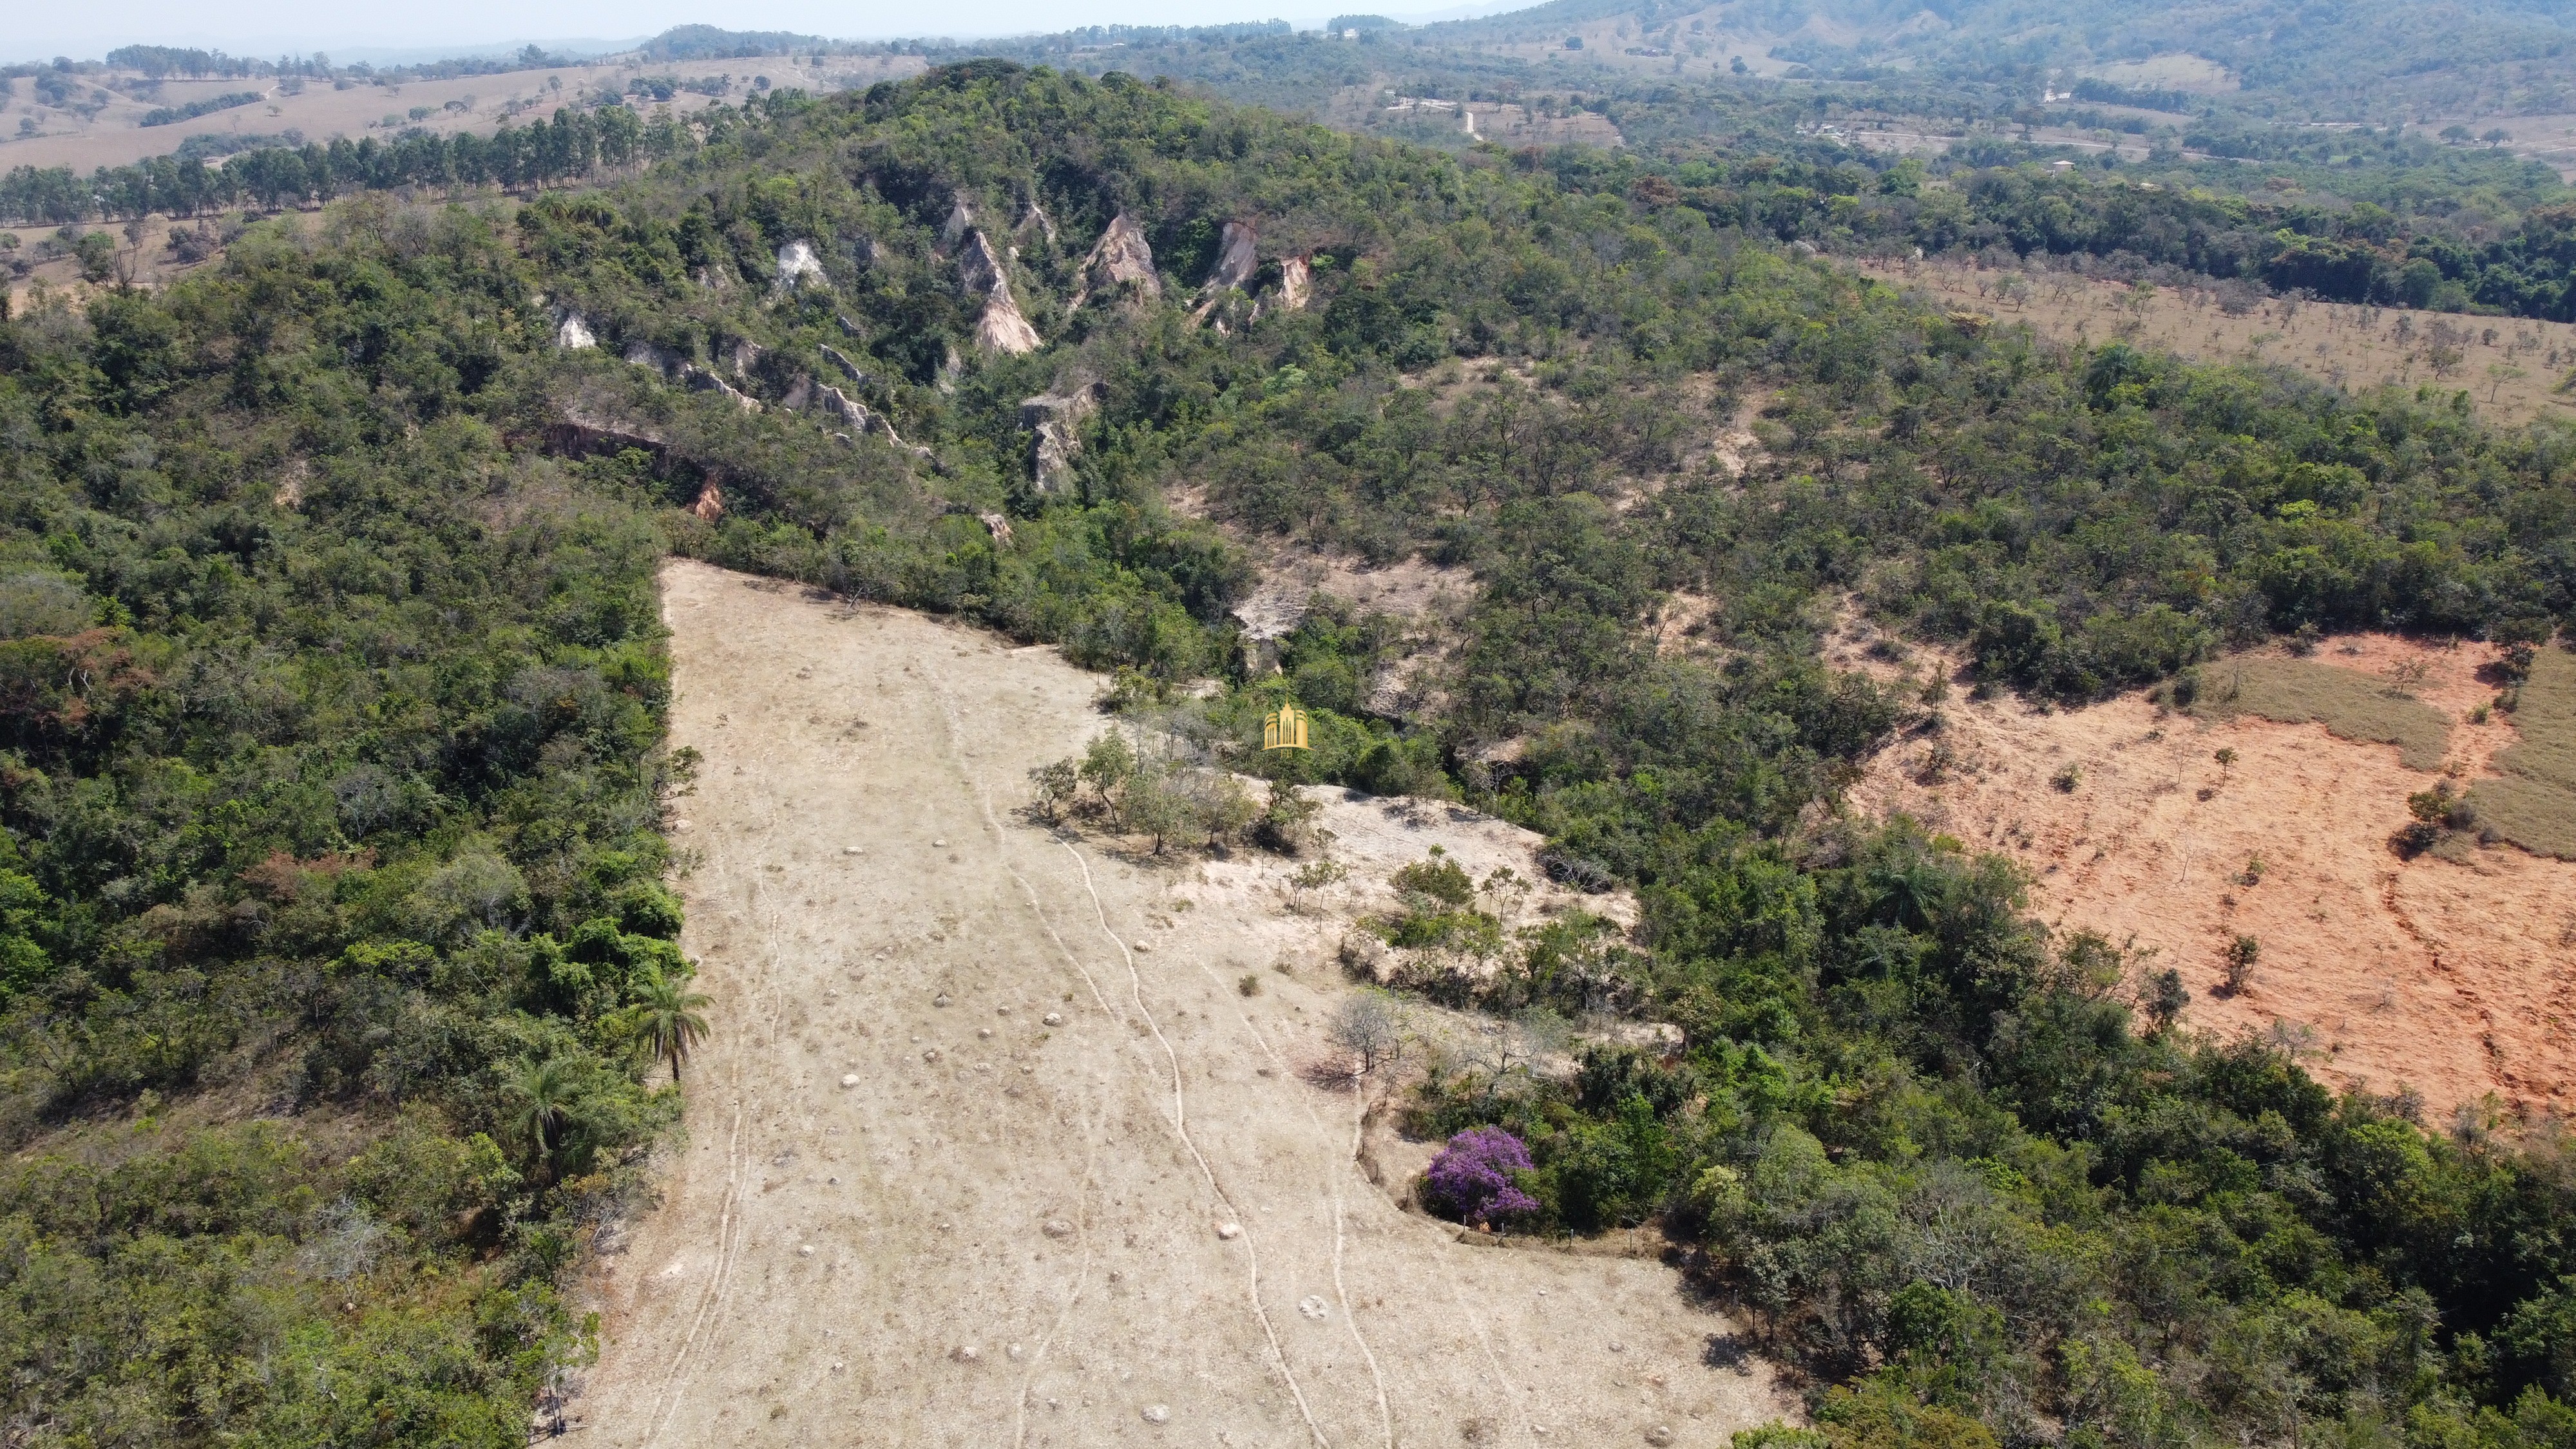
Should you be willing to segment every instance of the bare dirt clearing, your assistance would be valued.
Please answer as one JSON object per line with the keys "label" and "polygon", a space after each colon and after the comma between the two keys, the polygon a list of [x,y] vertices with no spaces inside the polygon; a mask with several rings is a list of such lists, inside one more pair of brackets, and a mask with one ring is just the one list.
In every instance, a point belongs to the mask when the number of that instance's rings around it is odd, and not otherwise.
{"label": "bare dirt clearing", "polygon": [[1444,807],[1347,798],[1326,811],[1354,880],[1310,915],[1289,914],[1278,861],[1130,861],[1015,819],[1029,766],[1073,752],[1097,728],[1095,677],[977,631],[907,613],[818,602],[776,585],[681,562],[664,575],[679,691],[671,733],[706,757],[678,839],[703,855],[685,890],[714,1033],[692,1065],[687,1139],[660,1199],[605,1255],[595,1290],[606,1321],[604,1355],[571,1408],[596,1443],[619,1446],[847,1442],[992,1446],[1175,1442],[1236,1445],[1626,1444],[1663,1425],[1674,1443],[1712,1445],[1791,1406],[1670,1269],[1646,1259],[1493,1250],[1399,1208],[1357,1168],[1360,1097],[1307,1086],[1296,1069],[1324,1055],[1322,1021],[1344,990],[1330,955],[1366,883],[1439,842],[1478,867],[1509,859],[1527,876],[1530,836]]}
{"label": "bare dirt clearing", "polygon": [[[1946,729],[1884,751],[1851,795],[1855,807],[1876,815],[1901,809],[1977,848],[2006,852],[2032,872],[2036,908],[2054,924],[2155,948],[2154,969],[2177,968],[2193,991],[2187,1021],[2218,1032],[2279,1031],[2329,1084],[2419,1091],[2435,1121],[2492,1093],[2510,1106],[2567,1113],[2576,1100],[2576,864],[2456,838],[2409,860],[2391,850],[2391,836],[2409,821],[2407,797],[2449,777],[2464,787],[2493,776],[2490,759],[2517,738],[2508,715],[2470,724],[2470,713],[2496,693],[2475,675],[2495,654],[2489,645],[2442,649],[2384,635],[2334,639],[2313,661],[2393,681],[2451,723],[2439,773],[2405,767],[2399,745],[2337,739],[2323,724],[2165,714],[2137,695],[2074,711],[2039,713],[2011,700],[1945,704]],[[2256,938],[2261,956],[2249,989],[2222,995],[2225,949],[2239,935]],[[2205,680],[2222,676],[2225,663],[2203,666]]]}

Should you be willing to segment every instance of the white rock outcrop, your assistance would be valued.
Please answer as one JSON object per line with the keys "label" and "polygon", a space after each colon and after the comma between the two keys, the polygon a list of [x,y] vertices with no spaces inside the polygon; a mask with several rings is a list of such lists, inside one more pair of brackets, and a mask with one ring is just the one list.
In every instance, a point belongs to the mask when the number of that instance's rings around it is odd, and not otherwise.
{"label": "white rock outcrop", "polygon": [[783,292],[807,285],[828,286],[828,279],[821,260],[810,242],[801,239],[788,241],[776,254],[776,287]]}
{"label": "white rock outcrop", "polygon": [[1162,291],[1148,239],[1128,214],[1122,211],[1116,216],[1087,255],[1079,271],[1078,289],[1072,305],[1077,310],[1095,293],[1108,295],[1130,288],[1129,295],[1142,300],[1160,299]]}
{"label": "white rock outcrop", "polygon": [[692,363],[684,363],[680,366],[678,380],[682,385],[693,391],[718,393],[732,403],[741,411],[752,414],[763,410],[759,402],[734,387],[719,376]]}
{"label": "white rock outcrop", "polygon": [[563,350],[589,350],[597,347],[597,339],[580,313],[566,310],[559,323],[556,335],[557,346]]}
{"label": "white rock outcrop", "polygon": [[989,352],[1020,355],[1036,350],[1042,341],[1020,310],[1011,291],[1005,265],[981,231],[969,231],[957,258],[961,280],[968,291],[986,298],[976,324],[976,343]]}
{"label": "white rock outcrop", "polygon": [[646,341],[638,340],[630,344],[622,358],[628,364],[651,369],[666,379],[672,378],[683,364],[683,360],[673,353]]}
{"label": "white rock outcrop", "polygon": [[1192,312],[1193,320],[1203,320],[1221,304],[1230,291],[1248,291],[1258,270],[1257,233],[1251,223],[1228,220],[1222,229],[1217,264],[1201,288],[1201,302]]}
{"label": "white rock outcrop", "polygon": [[1297,311],[1304,309],[1311,295],[1311,268],[1306,258],[1292,256],[1282,260],[1278,300],[1279,307],[1284,310]]}
{"label": "white rock outcrop", "polygon": [[1031,476],[1039,493],[1053,493],[1072,484],[1074,459],[1081,452],[1080,425],[1098,406],[1098,386],[1093,383],[1023,399],[1019,408],[1019,423],[1031,432]]}

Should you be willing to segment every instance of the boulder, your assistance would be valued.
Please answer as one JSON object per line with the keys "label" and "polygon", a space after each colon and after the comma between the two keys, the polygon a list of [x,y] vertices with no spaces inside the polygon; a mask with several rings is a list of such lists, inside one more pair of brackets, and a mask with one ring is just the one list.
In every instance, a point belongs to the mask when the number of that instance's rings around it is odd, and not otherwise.
{"label": "boulder", "polygon": [[1099,385],[1089,384],[1023,399],[1019,408],[1019,422],[1032,433],[1031,452],[1032,480],[1040,493],[1053,493],[1071,483],[1073,459],[1081,451],[1080,424],[1098,407]]}
{"label": "boulder", "polygon": [[953,195],[952,210],[942,227],[940,244],[944,248],[955,248],[967,236],[975,232],[977,220],[973,210],[965,196],[961,192]]}
{"label": "boulder", "polygon": [[1115,294],[1123,289],[1139,300],[1160,299],[1161,287],[1148,240],[1129,215],[1122,211],[1115,217],[1082,263],[1073,307],[1078,310],[1094,293]]}
{"label": "boulder", "polygon": [[828,279],[819,257],[810,242],[801,239],[788,241],[776,254],[776,286],[780,291],[792,290],[803,285],[828,286]]}
{"label": "boulder", "polygon": [[[814,389],[811,405],[814,410],[842,422],[854,432],[862,434],[879,426],[879,420],[862,404],[831,385]],[[891,428],[882,428],[887,432],[891,435]]]}

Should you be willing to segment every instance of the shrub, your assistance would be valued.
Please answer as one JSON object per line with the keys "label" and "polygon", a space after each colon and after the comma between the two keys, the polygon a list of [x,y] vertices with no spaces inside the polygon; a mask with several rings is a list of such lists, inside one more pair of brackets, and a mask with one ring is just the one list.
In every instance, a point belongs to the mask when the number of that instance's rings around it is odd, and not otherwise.
{"label": "shrub", "polygon": [[1455,908],[1469,906],[1475,895],[1473,880],[1454,860],[1446,859],[1440,847],[1434,846],[1432,858],[1405,866],[1393,874],[1392,883],[1401,891],[1426,897],[1439,904]]}
{"label": "shrub", "polygon": [[2239,935],[2226,947],[2224,989],[2229,996],[2238,994],[2249,988],[2260,954],[2260,945],[2256,938],[2248,935]]}
{"label": "shrub", "polygon": [[1482,1127],[1457,1133],[1432,1163],[1426,1175],[1424,1195],[1428,1205],[1460,1222],[1489,1226],[1499,1219],[1525,1217],[1538,1211],[1540,1204],[1516,1184],[1512,1174],[1532,1171],[1533,1163],[1523,1141],[1501,1127]]}

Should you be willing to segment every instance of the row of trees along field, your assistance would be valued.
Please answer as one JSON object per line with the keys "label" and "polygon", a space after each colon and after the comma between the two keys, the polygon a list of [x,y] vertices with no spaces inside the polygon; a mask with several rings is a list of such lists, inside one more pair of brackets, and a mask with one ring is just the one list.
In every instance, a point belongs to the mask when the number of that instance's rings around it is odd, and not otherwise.
{"label": "row of trees along field", "polygon": [[[373,137],[252,148],[211,166],[188,154],[151,158],[130,165],[99,168],[86,179],[66,167],[19,166],[0,176],[0,218],[23,224],[61,224],[138,218],[154,213],[186,218],[245,207],[274,212],[361,191],[412,188],[448,193],[492,187],[537,189],[675,154],[698,143],[698,132],[663,112],[647,119],[628,106],[614,105],[587,110],[560,108],[548,122],[502,127],[490,137],[462,131],[444,135],[416,128],[384,141]],[[719,114],[703,122],[720,130],[729,122]]]}
{"label": "row of trees along field", "polygon": [[[1433,708],[1377,713],[1366,686],[1408,626],[1320,609],[1279,654],[1316,721],[1312,777],[1473,801],[1545,832],[1567,878],[1639,891],[1647,920],[1632,937],[1577,919],[1520,942],[1479,930],[1475,902],[1429,901],[1404,938],[1506,952],[1493,986],[1428,968],[1415,988],[1500,1012],[1617,1008],[1683,1027],[1669,1059],[1595,1052],[1573,1082],[1466,1071],[1424,1084],[1420,1126],[1506,1126],[1530,1144],[1531,1230],[1662,1220],[1755,1315],[1766,1350],[1810,1375],[1831,1443],[2567,1445],[2576,1184],[2552,1135],[2425,1131],[2395,1103],[2330,1094],[2270,1047],[2202,1040],[2110,945],[2046,932],[2009,867],[1901,822],[1874,828],[1817,811],[1892,732],[1928,727],[1938,698],[1827,669],[1817,644],[1832,601],[1851,595],[1889,628],[1960,644],[1988,685],[2073,701],[2158,678],[2223,644],[2312,623],[2544,637],[2576,608],[2576,451],[2559,431],[2495,432],[2450,394],[2342,395],[2294,377],[1963,329],[1705,210],[1635,194],[1626,177],[1358,139],[1135,81],[981,62],[830,100],[774,99],[630,181],[524,204],[437,207],[348,195],[311,232],[268,223],[170,290],[53,304],[0,326],[0,839],[0,1128],[0,1343],[9,1413],[53,1442],[515,1442],[533,1388],[585,1343],[559,1287],[666,1121],[693,1014],[656,804],[688,771],[660,745],[667,681],[649,580],[671,549],[1059,643],[1218,759],[1283,683],[1249,671],[1230,609],[1255,577],[1238,537],[1296,536],[1381,560],[1420,551],[1477,579]],[[1088,383],[1095,403],[1059,482],[1034,486],[1020,400]],[[1070,306],[1090,243],[1123,211],[1150,242],[1161,277]],[[992,279],[960,277],[963,214],[1046,346],[1023,356],[976,349]],[[1265,274],[1192,321],[1227,220],[1255,226]],[[1679,590],[1712,600],[1704,651],[1658,653],[1650,623]],[[1697,441],[1758,396],[1765,450],[1737,477]],[[885,428],[790,408],[830,378]],[[1312,294],[1286,306],[1276,266],[1305,261]],[[1204,485],[1209,522],[1169,509],[1182,484]],[[1176,707],[1168,687],[1206,675],[1225,691]],[[734,391],[673,387],[680,362]]]}

